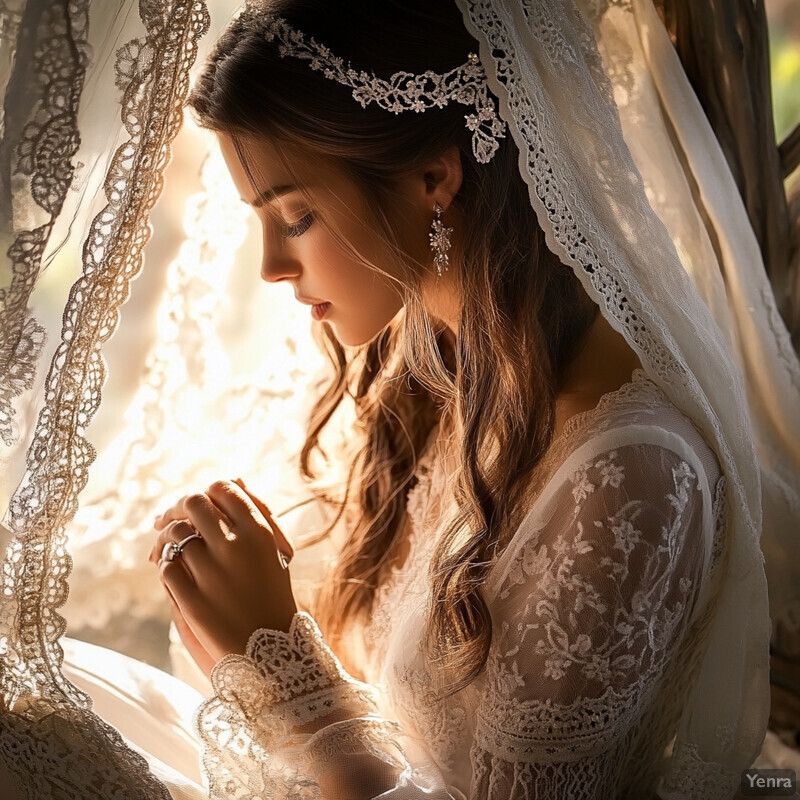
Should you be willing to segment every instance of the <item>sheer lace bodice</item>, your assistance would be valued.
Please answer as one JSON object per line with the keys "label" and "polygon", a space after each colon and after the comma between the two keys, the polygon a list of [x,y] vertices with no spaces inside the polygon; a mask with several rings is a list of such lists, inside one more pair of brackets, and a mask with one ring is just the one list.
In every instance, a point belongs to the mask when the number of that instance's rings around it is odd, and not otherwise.
{"label": "sheer lace bodice", "polygon": [[434,430],[408,498],[409,551],[377,594],[371,618],[363,625],[353,624],[343,646],[361,654],[363,683],[346,674],[308,615],[297,614],[290,634],[260,631],[253,635],[246,657],[231,657],[219,664],[213,677],[216,692],[199,714],[207,766],[213,775],[228,774],[229,783],[212,786],[212,797],[256,798],[268,787],[272,797],[321,797],[316,778],[340,770],[348,774],[348,797],[369,797],[352,766],[354,757],[369,754],[402,773],[389,797],[531,798],[536,797],[653,797],[703,643],[714,587],[712,566],[722,554],[724,484],[715,458],[690,421],[674,407],[640,369],[628,384],[604,396],[595,408],[571,417],[531,476],[531,510],[493,566],[484,590],[493,618],[494,636],[487,668],[473,684],[442,703],[432,697],[438,677],[421,646],[428,587],[427,564],[449,502],[447,468]]}

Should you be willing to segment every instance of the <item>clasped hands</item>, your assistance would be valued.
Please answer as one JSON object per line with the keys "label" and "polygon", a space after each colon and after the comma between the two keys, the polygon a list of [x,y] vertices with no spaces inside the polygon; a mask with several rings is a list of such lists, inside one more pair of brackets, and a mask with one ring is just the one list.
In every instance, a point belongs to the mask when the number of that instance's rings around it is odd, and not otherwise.
{"label": "clasped hands", "polygon": [[[161,580],[171,605],[173,618],[179,634],[189,653],[207,676],[221,658],[230,653],[244,653],[248,639],[255,630],[262,628],[288,631],[296,609],[289,572],[283,565],[293,556],[293,548],[273,519],[268,508],[238,480],[234,481],[216,481],[203,493],[187,495],[155,519],[154,527],[159,534],[148,559],[159,567]],[[177,543],[198,532],[202,538],[189,541],[172,560],[162,560],[162,551],[168,542]]]}

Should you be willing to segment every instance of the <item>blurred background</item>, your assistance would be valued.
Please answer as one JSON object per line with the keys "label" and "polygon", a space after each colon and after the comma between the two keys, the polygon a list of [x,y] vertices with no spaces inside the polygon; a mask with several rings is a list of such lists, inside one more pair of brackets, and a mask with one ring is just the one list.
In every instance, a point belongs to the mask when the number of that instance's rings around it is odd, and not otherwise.
{"label": "blurred background", "polygon": [[766,9],[768,17],[770,34],[770,54],[776,137],[780,142],[800,120],[800,4],[795,0],[766,0]]}

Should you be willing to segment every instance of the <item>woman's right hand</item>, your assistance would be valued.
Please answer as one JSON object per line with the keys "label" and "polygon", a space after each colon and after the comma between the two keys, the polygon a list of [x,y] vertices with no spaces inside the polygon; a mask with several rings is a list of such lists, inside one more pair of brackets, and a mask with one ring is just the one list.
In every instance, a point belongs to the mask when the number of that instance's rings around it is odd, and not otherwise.
{"label": "woman's right hand", "polygon": [[[290,544],[274,522],[268,522],[260,508],[273,520],[266,506],[242,486],[243,482],[217,481],[204,492],[184,496],[155,520],[154,526],[158,533],[149,558],[159,569],[162,582],[170,600],[178,607],[172,612],[187,647],[202,669],[208,674],[210,660],[215,663],[228,654],[243,654],[252,633],[261,628],[288,631],[297,609],[286,564],[293,554]],[[167,548],[185,540],[185,546],[171,556]]]}

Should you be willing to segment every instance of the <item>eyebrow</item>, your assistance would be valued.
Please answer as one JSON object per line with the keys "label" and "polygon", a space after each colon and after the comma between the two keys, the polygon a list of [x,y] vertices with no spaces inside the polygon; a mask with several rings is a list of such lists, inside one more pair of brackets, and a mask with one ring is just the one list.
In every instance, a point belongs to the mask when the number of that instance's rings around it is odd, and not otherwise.
{"label": "eyebrow", "polygon": [[240,198],[243,203],[250,205],[255,208],[260,208],[265,204],[281,196],[300,189],[295,185],[280,185],[267,190],[259,191],[258,195],[254,201],[250,202],[242,198]]}

